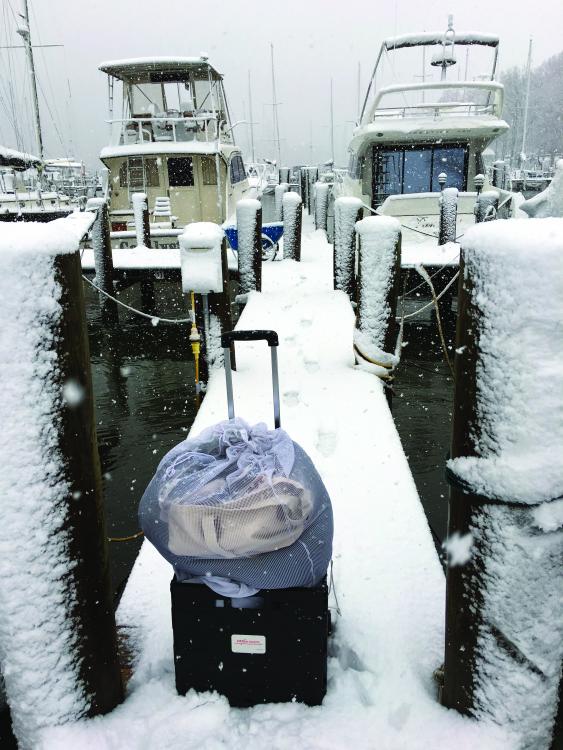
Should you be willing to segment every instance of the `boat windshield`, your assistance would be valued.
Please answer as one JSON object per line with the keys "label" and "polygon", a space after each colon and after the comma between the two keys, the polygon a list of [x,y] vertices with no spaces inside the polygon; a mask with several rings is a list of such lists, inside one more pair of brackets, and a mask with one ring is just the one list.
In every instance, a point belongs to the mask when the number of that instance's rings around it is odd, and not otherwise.
{"label": "boat windshield", "polygon": [[373,162],[374,166],[374,208],[379,207],[389,195],[435,192],[440,191],[439,175],[444,172],[447,176],[446,187],[455,187],[461,191],[466,190],[468,149],[466,144],[430,145],[411,147],[388,147],[374,146]]}

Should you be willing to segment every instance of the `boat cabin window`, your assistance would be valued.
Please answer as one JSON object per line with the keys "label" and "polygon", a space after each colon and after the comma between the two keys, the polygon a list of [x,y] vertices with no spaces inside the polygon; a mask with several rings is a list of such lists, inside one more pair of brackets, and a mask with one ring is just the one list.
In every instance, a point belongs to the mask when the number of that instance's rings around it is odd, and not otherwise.
{"label": "boat cabin window", "polygon": [[170,187],[190,187],[194,186],[193,162],[192,157],[173,157],[168,159],[168,178]]}
{"label": "boat cabin window", "polygon": [[217,185],[217,176],[216,165],[214,157],[208,156],[201,156],[202,171],[203,185]]}
{"label": "boat cabin window", "polygon": [[240,154],[235,154],[232,158],[230,165],[230,169],[231,183],[235,184],[242,181],[246,179],[246,172],[242,158]]}
{"label": "boat cabin window", "polygon": [[438,177],[441,172],[447,173],[446,187],[455,187],[461,190],[466,190],[468,147],[463,144],[440,145],[442,144],[412,148],[394,147],[388,148],[374,147],[373,160],[374,165],[373,178],[373,197],[374,209],[382,204],[387,197],[391,195],[430,192],[438,192],[440,188]]}

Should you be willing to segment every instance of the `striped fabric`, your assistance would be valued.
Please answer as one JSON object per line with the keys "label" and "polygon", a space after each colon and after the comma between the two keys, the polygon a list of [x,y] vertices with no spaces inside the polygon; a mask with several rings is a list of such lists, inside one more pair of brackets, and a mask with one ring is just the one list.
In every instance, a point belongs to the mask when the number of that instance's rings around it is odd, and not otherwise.
{"label": "striped fabric", "polygon": [[307,454],[281,429],[270,431],[262,424],[251,427],[239,419],[217,424],[197,437],[181,442],[163,458],[140,503],[138,519],[146,536],[173,566],[178,579],[185,580],[196,577],[222,579],[258,590],[265,588],[313,587],[325,576],[332,553],[333,521],[330,499],[319,475]]}

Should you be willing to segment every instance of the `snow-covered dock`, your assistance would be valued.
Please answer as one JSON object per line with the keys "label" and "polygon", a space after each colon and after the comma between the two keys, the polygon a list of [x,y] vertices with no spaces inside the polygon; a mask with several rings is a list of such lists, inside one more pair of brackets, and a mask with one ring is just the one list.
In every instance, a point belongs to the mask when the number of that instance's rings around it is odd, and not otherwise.
{"label": "snow-covered dock", "polygon": [[[351,746],[360,749],[394,750],[424,748],[505,750],[514,746],[498,728],[476,722],[438,705],[433,673],[443,660],[444,578],[419,498],[379,380],[354,366],[353,337],[354,315],[346,294],[333,291],[332,254],[323,232],[313,232],[306,218],[301,262],[264,263],[262,293],[252,293],[237,327],[242,328],[272,328],[280,334],[279,351],[282,425],[312,457],[332,498],[335,520],[333,606],[340,609],[330,647],[328,692],[322,706],[310,708],[300,704],[263,705],[243,710],[230,708],[225,698],[214,694],[178,696],[175,690],[169,586],[173,571],[148,542],[143,544],[118,610],[118,623],[128,634],[135,653],[135,664],[126,702],[109,715],[45,732],[42,750],[175,749],[243,749],[339,750]],[[235,411],[249,422],[272,421],[269,350],[263,343],[237,344],[237,371],[234,375]],[[212,374],[207,394],[191,431],[193,435],[227,415],[224,375],[220,369]]]}

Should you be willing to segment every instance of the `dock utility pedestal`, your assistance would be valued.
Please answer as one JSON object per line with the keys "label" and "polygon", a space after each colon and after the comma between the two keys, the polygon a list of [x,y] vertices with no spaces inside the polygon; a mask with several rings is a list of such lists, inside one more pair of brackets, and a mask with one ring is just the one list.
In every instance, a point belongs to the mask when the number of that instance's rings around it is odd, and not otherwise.
{"label": "dock utility pedestal", "polygon": [[[199,692],[216,691],[227,698],[232,707],[248,707],[260,703],[301,702],[311,705],[320,705],[326,692],[327,676],[327,642],[330,625],[326,579],[313,588],[268,589],[244,600],[222,597],[205,585],[181,582],[174,578],[171,583],[172,619],[174,639],[174,657],[177,692],[185,695],[191,688]],[[245,608],[236,605],[245,600]]]}

